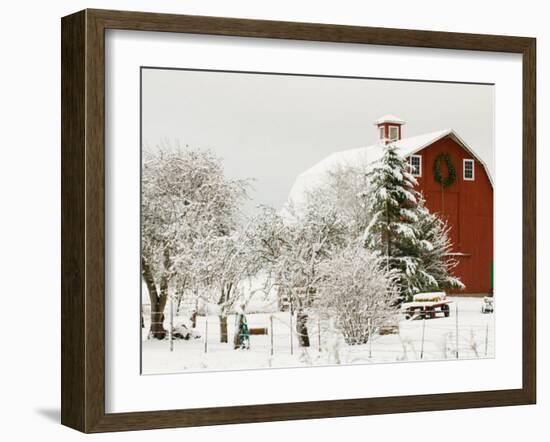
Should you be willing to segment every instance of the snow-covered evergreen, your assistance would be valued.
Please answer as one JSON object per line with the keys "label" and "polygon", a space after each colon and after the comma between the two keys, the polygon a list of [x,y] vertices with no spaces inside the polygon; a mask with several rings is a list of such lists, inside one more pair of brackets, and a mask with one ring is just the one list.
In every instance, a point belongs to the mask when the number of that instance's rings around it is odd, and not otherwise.
{"label": "snow-covered evergreen", "polygon": [[385,147],[384,154],[368,173],[368,187],[367,210],[370,221],[364,233],[364,242],[366,247],[378,255],[387,269],[397,271],[401,298],[407,300],[417,293],[431,290],[462,287],[461,282],[450,273],[455,263],[448,256],[452,248],[447,228],[436,214],[431,214],[425,206],[423,197],[415,188],[417,181],[410,171],[410,167],[406,159],[402,157],[394,144],[390,143]]}
{"label": "snow-covered evergreen", "polygon": [[398,274],[399,286],[402,298],[407,298],[420,291],[420,287],[415,286],[416,274],[419,263],[417,258],[421,245],[417,228],[418,216],[418,203],[421,197],[420,193],[415,189],[417,182],[409,171],[409,166],[394,144],[390,143],[386,147],[382,157],[367,174],[368,186],[367,208],[370,221],[364,233],[364,240],[365,246],[379,256],[384,258],[384,264],[388,270],[395,270]]}

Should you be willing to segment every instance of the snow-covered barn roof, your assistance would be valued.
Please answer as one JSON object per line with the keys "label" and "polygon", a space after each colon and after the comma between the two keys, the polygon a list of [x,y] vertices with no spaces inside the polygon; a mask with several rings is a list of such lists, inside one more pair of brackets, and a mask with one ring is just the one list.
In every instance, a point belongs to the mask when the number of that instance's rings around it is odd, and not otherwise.
{"label": "snow-covered barn roof", "polygon": [[[370,146],[336,152],[330,155],[302,173],[297,177],[292,187],[289,195],[289,199],[298,204],[302,202],[308,192],[318,187],[324,183],[328,172],[336,170],[339,167],[365,165],[371,164],[381,158],[384,152],[384,144],[379,143]],[[441,139],[446,137],[450,137],[472,155],[484,168],[491,183],[493,183],[491,174],[486,164],[467,144],[464,140],[460,138],[453,129],[446,129],[442,130],[404,139],[394,142],[404,158],[410,156]]]}

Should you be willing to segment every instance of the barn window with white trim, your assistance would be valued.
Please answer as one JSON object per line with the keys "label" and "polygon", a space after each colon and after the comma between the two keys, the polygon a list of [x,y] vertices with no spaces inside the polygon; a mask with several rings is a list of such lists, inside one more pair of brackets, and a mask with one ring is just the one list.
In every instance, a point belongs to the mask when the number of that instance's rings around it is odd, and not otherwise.
{"label": "barn window with white trim", "polygon": [[464,159],[463,162],[463,179],[469,181],[473,181],[475,178],[475,163],[473,159]]}
{"label": "barn window with white trim", "polygon": [[409,159],[411,170],[412,175],[416,177],[421,177],[422,175],[422,156],[420,155],[411,155]]}

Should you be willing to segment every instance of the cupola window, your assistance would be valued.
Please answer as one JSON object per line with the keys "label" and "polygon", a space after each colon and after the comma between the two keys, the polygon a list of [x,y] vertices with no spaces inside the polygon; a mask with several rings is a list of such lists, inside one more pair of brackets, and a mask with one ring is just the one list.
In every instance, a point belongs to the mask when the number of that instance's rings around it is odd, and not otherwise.
{"label": "cupola window", "polygon": [[397,126],[389,126],[389,140],[391,141],[395,141],[399,140],[399,127]]}

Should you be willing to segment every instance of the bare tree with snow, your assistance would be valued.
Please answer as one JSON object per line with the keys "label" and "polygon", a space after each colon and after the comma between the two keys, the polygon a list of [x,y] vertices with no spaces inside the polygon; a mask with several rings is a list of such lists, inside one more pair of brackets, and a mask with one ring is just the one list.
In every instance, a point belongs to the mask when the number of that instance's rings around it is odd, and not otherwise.
{"label": "bare tree with snow", "polygon": [[198,264],[201,268],[202,296],[206,302],[211,302],[217,304],[217,311],[220,323],[220,342],[228,343],[228,315],[235,307],[240,308],[246,301],[244,294],[247,284],[261,269],[261,262],[254,253],[250,243],[250,237],[247,224],[228,235],[212,237],[205,245]]}
{"label": "bare tree with snow", "polygon": [[319,203],[311,199],[306,208],[297,213],[291,205],[285,209],[284,216],[269,209],[265,211],[257,230],[257,254],[264,263],[279,290],[279,294],[290,301],[292,311],[296,312],[296,332],[301,346],[309,348],[310,342],[307,325],[308,311],[316,297],[317,286],[319,282],[318,267],[330,254],[344,243],[346,230],[335,209]]}
{"label": "bare tree with snow", "polygon": [[153,151],[144,151],[142,166],[142,275],[148,289],[151,306],[151,336],[158,339],[163,339],[166,333],[164,329],[164,309],[168,298],[169,290],[173,289],[177,276],[187,274],[192,281],[193,265],[196,260],[197,251],[201,250],[202,243],[210,238],[229,235],[235,227],[238,203],[246,196],[247,182],[242,180],[233,180],[225,177],[220,159],[210,151],[188,148],[162,146]]}
{"label": "bare tree with snow", "polygon": [[306,203],[306,207],[315,204],[334,209],[338,213],[341,223],[345,224],[349,237],[360,237],[369,223],[367,202],[368,184],[367,176],[368,164],[364,162],[360,162],[357,164],[340,164],[327,171],[324,182],[321,184],[307,191],[305,197]]}

